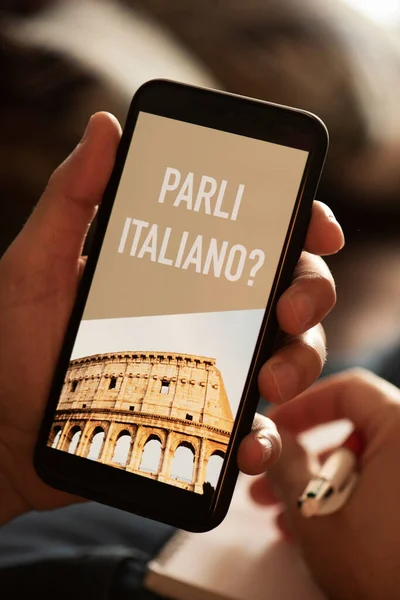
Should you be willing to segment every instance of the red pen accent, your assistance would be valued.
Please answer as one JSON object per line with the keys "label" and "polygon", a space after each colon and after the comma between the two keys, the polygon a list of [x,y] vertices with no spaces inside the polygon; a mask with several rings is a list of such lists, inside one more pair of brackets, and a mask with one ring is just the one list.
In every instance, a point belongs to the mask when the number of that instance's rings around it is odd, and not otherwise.
{"label": "red pen accent", "polygon": [[342,447],[349,449],[359,459],[363,452],[365,445],[364,440],[362,435],[358,430],[354,430],[343,443]]}

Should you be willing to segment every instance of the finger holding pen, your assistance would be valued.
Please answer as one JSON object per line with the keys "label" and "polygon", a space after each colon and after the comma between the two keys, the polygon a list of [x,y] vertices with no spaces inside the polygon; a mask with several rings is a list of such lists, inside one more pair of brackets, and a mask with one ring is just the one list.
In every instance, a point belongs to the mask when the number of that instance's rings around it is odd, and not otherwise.
{"label": "finger holding pen", "polygon": [[342,508],[352,493],[358,481],[358,471],[359,461],[362,455],[363,445],[361,432],[353,431],[339,447],[333,450],[322,463],[316,474],[312,476],[304,491],[298,499],[298,507],[302,515],[307,518],[324,515],[331,514]]}
{"label": "finger holding pen", "polygon": [[[400,478],[398,474],[400,457],[400,393],[398,389],[372,374],[362,370],[352,370],[321,380],[304,393],[269,414],[279,430],[282,440],[282,456],[264,477],[258,479],[252,486],[252,496],[257,503],[267,505],[275,504],[281,508],[277,524],[300,548],[314,577],[329,599],[374,600],[400,598]],[[340,448],[333,449],[321,459],[308,453],[299,440],[299,435],[317,426],[346,418],[353,424],[354,432]],[[310,491],[310,484],[320,477],[328,482],[324,492],[329,491],[329,486],[336,488],[331,498],[340,496],[340,491],[347,479],[355,473],[358,479],[343,503],[332,511],[326,511],[323,507],[326,501],[318,502],[318,518],[306,518],[299,508],[298,499]]]}

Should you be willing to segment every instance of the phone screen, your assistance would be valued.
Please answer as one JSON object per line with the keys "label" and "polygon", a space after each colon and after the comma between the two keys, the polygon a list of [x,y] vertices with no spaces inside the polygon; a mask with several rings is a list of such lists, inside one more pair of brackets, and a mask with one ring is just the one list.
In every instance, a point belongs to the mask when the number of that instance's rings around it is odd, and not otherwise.
{"label": "phone screen", "polygon": [[309,152],[140,111],[136,124],[71,357],[48,442],[51,447],[199,494],[216,488],[245,383],[305,169]]}

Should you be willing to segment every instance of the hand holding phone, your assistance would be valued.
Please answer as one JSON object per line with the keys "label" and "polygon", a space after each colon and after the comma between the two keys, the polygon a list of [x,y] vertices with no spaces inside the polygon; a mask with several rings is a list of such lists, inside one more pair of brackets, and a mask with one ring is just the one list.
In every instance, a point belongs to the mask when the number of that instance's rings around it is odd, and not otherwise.
{"label": "hand holding phone", "polygon": [[[94,474],[92,470],[92,467],[100,467],[105,468],[108,472],[109,474],[110,472],[115,473],[113,472],[120,474],[129,475],[129,481],[138,480],[138,478],[141,480],[146,481],[150,481],[153,485],[154,483],[158,485],[158,484],[163,483],[163,482],[159,480],[154,480],[156,479],[148,475],[143,476],[143,474],[140,474],[136,473],[133,471],[130,472],[121,468],[121,467],[125,466],[120,464],[120,466],[117,465],[117,467],[113,466],[111,467],[107,465],[101,464],[97,463],[99,462],[88,461],[86,457],[78,456],[74,456],[72,453],[72,452],[59,451],[55,452],[54,449],[50,448],[47,446],[45,446],[46,450],[48,450],[50,451],[52,456],[56,456],[55,455],[58,457],[63,455],[64,454],[68,460],[71,459],[72,459],[72,463],[70,463],[71,467],[73,466],[72,470],[67,463],[65,465],[67,469],[66,470],[64,473],[67,477],[68,478],[72,475],[74,479],[77,476],[75,475],[79,475],[78,471],[75,471],[75,466],[78,464],[77,461],[80,463],[84,463],[90,465],[90,473],[93,473],[94,476]],[[168,388],[170,386],[166,386],[162,383],[164,382],[164,378],[161,383],[160,381],[160,389],[158,393],[161,395],[169,396],[168,395],[167,391],[165,388],[166,387]],[[194,490],[195,493],[193,494],[188,494],[188,491],[192,492],[191,491],[193,490],[184,490],[185,495],[186,497],[191,495],[194,496],[196,495],[200,497],[200,496],[204,496],[204,494],[196,493],[196,491]],[[167,485],[164,484],[166,488],[167,486],[170,487],[172,489],[180,489],[182,492],[182,489],[175,485],[170,483],[167,483]],[[109,391],[110,393],[114,393],[111,391],[116,388],[112,387],[114,386],[114,382],[112,381],[109,382],[109,387],[107,391]],[[208,517],[210,510],[210,506],[207,506],[206,516]],[[71,489],[74,487],[74,484],[71,488],[68,482],[64,487]],[[85,407],[81,406],[78,406],[78,410],[82,412],[82,409],[83,411]],[[216,216],[216,218],[225,219],[225,217],[219,217],[215,215],[207,215],[207,213],[205,214],[208,216]],[[193,484],[193,480],[190,482],[186,482],[185,485],[191,485]],[[104,409],[105,413],[107,413],[107,406],[103,406],[102,408]],[[82,294],[82,289],[84,289],[85,279],[82,284],[81,292]],[[238,435],[235,441],[238,443],[240,439],[240,435],[239,437]],[[198,517],[204,517],[204,514],[199,513]],[[103,501],[108,501],[108,498],[107,498],[103,496]],[[171,267],[171,265],[162,265],[165,266],[168,270],[168,267]],[[96,478],[91,476],[93,475],[90,475],[90,480],[94,479]],[[89,259],[88,267],[90,266],[90,262],[91,258],[90,256]],[[161,390],[161,385],[163,385],[164,386],[164,390]],[[71,393],[75,393],[76,389],[76,387],[74,392],[72,392],[72,385],[71,387]],[[93,450],[93,455],[95,451],[92,447],[89,451],[90,453],[90,450]],[[222,211],[220,212],[225,212],[221,208],[217,209]],[[101,221],[100,220],[98,231],[100,230],[100,225]],[[113,411],[115,414],[115,406],[114,404]],[[168,514],[167,517],[164,516],[164,521],[165,519],[165,518],[169,519]],[[88,381],[83,378],[82,377],[82,381]],[[204,527],[204,520],[202,525],[199,526]],[[70,420],[70,422],[73,421],[73,416]],[[90,443],[92,446],[93,439],[92,439]],[[205,274],[200,273],[199,275],[201,276]],[[85,274],[85,278],[89,276]],[[171,207],[174,208],[179,208],[179,206],[177,207]],[[108,476],[109,475],[105,475],[106,479]],[[207,92],[208,95],[211,92]],[[108,209],[110,209],[110,206],[108,206]],[[134,258],[136,257],[131,257],[130,255],[130,258]],[[231,436],[231,439],[233,439],[233,436]],[[68,448],[68,450],[71,450],[71,448]],[[228,462],[230,461],[226,461],[226,465]],[[140,512],[140,508],[139,506],[139,511],[137,512]],[[197,265],[194,265],[194,269],[196,266]],[[230,442],[231,444],[231,441],[229,441],[228,446]],[[118,167],[118,162],[117,164],[117,169]],[[169,190],[172,192],[173,192],[173,190]],[[103,215],[105,214],[103,210]],[[234,221],[234,219],[230,219],[233,221]],[[190,421],[190,419],[186,419],[189,421]],[[169,185],[172,185],[170,182]],[[237,195],[234,197],[237,198]],[[89,270],[86,272],[89,273]],[[196,356],[199,356],[197,353]],[[170,509],[167,506],[168,510]],[[209,525],[210,524],[206,525],[208,527]],[[162,204],[164,203],[160,203],[158,204]],[[100,261],[99,259],[99,263],[100,265]],[[232,282],[230,283],[234,283],[236,282]],[[251,287],[253,286],[249,286],[247,287]],[[111,379],[110,377],[107,379]],[[172,378],[171,376],[171,380],[172,382]],[[132,411],[130,412],[134,412],[136,411]],[[91,486],[91,482],[89,482],[90,484]],[[196,516],[195,522],[197,518]],[[121,148],[123,145],[122,143]],[[137,496],[136,492],[135,495]],[[93,254],[90,255],[93,256]],[[205,277],[206,279],[208,278],[206,277]],[[63,383],[63,382],[64,381],[60,382]],[[84,404],[83,401],[82,404]],[[52,404],[48,405],[51,406],[51,405]],[[47,463],[46,463],[47,465],[49,464]],[[152,475],[152,473],[149,474]],[[197,526],[196,523],[195,526]],[[177,268],[179,267],[174,267]],[[95,276],[96,278],[96,273]],[[181,314],[183,313],[178,313]],[[101,353],[104,354],[106,353]],[[115,384],[116,385],[117,381]],[[54,404],[53,407],[54,409]],[[148,440],[151,441],[153,440]],[[185,447],[184,445],[183,448]],[[72,449],[73,451],[73,446]],[[179,485],[179,480],[178,483]],[[89,494],[90,496],[90,491]]]}
{"label": "hand holding phone", "polygon": [[113,174],[100,213],[94,242],[66,337],[36,453],[38,473],[53,485],[193,530],[204,530],[216,525],[227,510],[237,474],[236,455],[239,442],[249,430],[257,402],[257,370],[272,352],[278,329],[274,309],[281,292],[287,287],[304,241],[315,190],[326,151],[327,139],[324,127],[316,119],[304,113],[232,96],[158,80],[141,87],[132,104]]}

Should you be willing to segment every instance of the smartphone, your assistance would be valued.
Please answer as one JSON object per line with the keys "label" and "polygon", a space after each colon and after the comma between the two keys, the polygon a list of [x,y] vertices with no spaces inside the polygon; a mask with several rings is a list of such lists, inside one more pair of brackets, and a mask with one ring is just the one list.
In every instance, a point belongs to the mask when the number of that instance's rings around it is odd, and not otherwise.
{"label": "smartphone", "polygon": [[236,455],[241,440],[250,431],[259,398],[256,379],[261,365],[272,355],[278,332],[275,310],[278,297],[289,286],[304,243],[315,194],[328,147],[328,132],[319,118],[307,112],[235,95],[164,80],[151,80],[138,89],[131,104],[111,177],[103,198],[84,273],[57,366],[35,453],[35,466],[40,477],[51,486],[193,532],[208,531],[220,523],[228,510],[238,473]]}

